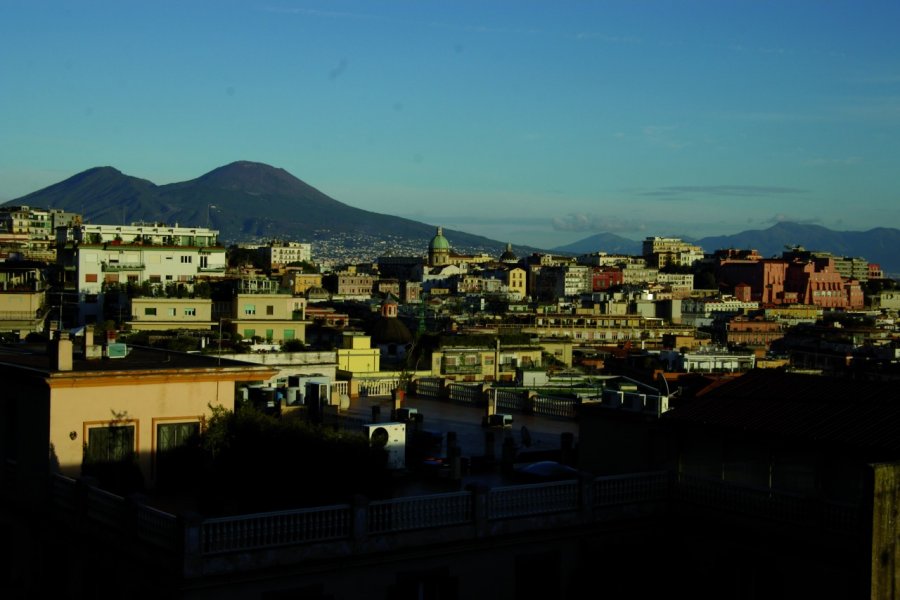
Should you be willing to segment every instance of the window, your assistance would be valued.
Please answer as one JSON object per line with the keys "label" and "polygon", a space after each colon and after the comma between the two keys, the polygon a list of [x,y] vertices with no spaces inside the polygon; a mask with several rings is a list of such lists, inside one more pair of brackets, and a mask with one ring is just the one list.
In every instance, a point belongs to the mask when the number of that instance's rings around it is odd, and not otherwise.
{"label": "window", "polygon": [[274,315],[274,306],[272,305],[267,305],[266,308],[266,315]]}
{"label": "window", "polygon": [[247,315],[255,315],[256,313],[256,308],[255,304],[246,304],[244,307],[244,314]]}
{"label": "window", "polygon": [[196,309],[194,308],[185,308],[184,311],[184,316],[196,316]]}
{"label": "window", "polygon": [[181,256],[181,263],[184,264],[188,264],[192,263],[192,256]]}
{"label": "window", "polygon": [[133,425],[117,425],[105,427],[93,427],[88,430],[88,440],[85,452],[85,462],[110,462],[130,459],[134,453],[134,439],[135,429]]}
{"label": "window", "polygon": [[200,268],[208,268],[208,256],[204,255],[200,256]]}
{"label": "window", "polygon": [[285,329],[283,334],[283,338],[285,341],[295,339],[295,330],[293,329]]}
{"label": "window", "polygon": [[189,422],[186,423],[159,424],[157,427],[157,453],[163,453],[174,449],[187,443],[190,438],[199,434],[199,423],[195,422]]}
{"label": "window", "polygon": [[243,336],[245,339],[249,339],[254,337],[255,335],[255,329],[244,329],[243,332]]}
{"label": "window", "polygon": [[266,329],[266,340],[270,342],[271,342],[274,336],[274,332],[273,329]]}
{"label": "window", "polygon": [[185,422],[183,423],[173,423],[157,424],[156,429],[156,452],[154,468],[159,482],[175,481],[185,476],[187,471],[191,469],[192,460],[187,460],[185,455],[176,451],[181,447],[187,446],[191,441],[199,436],[200,426],[199,422]]}
{"label": "window", "polygon": [[147,316],[156,316],[157,314],[157,308],[155,307],[145,307],[144,310],[144,315]]}
{"label": "window", "polygon": [[98,280],[98,275],[96,274],[85,274],[85,281],[86,283],[90,283],[97,282]]}
{"label": "window", "polygon": [[176,316],[177,312],[177,309],[175,308],[168,308],[167,311],[167,316],[173,317]]}

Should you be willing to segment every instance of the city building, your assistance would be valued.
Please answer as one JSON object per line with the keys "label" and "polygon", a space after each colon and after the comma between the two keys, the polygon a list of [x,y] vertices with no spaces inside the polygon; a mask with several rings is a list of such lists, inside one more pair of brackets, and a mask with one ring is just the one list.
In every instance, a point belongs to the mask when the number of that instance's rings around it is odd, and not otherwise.
{"label": "city building", "polygon": [[669,265],[684,266],[690,266],[704,258],[703,249],[699,246],[688,243],[678,238],[648,237],[642,242],[642,256],[646,259],[648,266],[661,269]]}
{"label": "city building", "polygon": [[269,269],[287,266],[293,263],[310,263],[312,260],[311,244],[291,241],[273,241],[265,245],[259,246],[256,250],[260,257],[264,266]]}
{"label": "city building", "polygon": [[100,346],[95,343],[91,327],[87,327],[80,338],[72,340],[65,331],[47,347],[12,352],[0,350],[0,372],[5,383],[0,406],[4,426],[0,428],[5,459],[14,461],[19,476],[30,484],[43,486],[49,473],[56,472],[73,477],[81,476],[85,461],[101,463],[131,456],[145,485],[152,487],[160,475],[160,455],[186,441],[191,434],[200,430],[214,407],[234,408],[236,384],[269,379],[273,373],[269,368],[214,357],[119,345]]}
{"label": "city building", "polygon": [[196,330],[211,330],[215,325],[212,316],[212,301],[207,298],[173,298],[149,296],[132,298],[130,302],[131,314],[126,326],[133,331]]}
{"label": "city building", "polygon": [[10,333],[13,337],[23,339],[30,333],[43,333],[46,329],[50,308],[47,297],[47,286],[41,264],[32,262],[6,262],[0,262],[0,333]]}
{"label": "city building", "polygon": [[78,324],[93,323],[103,318],[105,297],[110,288],[147,287],[164,291],[178,289],[191,291],[196,281],[224,276],[226,268],[225,248],[218,245],[217,231],[208,229],[137,224],[129,226],[83,225],[57,228],[57,264],[64,275],[60,285],[71,305],[77,308],[77,313],[71,316],[71,321]]}

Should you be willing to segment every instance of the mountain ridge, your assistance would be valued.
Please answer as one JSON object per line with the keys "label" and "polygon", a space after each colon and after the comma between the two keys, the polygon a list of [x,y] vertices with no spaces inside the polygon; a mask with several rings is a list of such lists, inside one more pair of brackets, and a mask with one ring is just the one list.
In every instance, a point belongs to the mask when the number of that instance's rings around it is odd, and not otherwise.
{"label": "mountain ridge", "polygon": [[[900,229],[884,227],[878,227],[863,231],[835,231],[820,225],[788,222],[779,222],[766,229],[746,230],[734,234],[704,237],[697,239],[684,236],[675,236],[700,246],[707,254],[725,248],[755,249],[764,257],[779,256],[787,247],[800,246],[812,251],[826,251],[838,256],[863,257],[870,262],[879,264],[886,273],[895,276],[900,272],[900,259],[897,255],[900,248]],[[577,254],[601,251],[616,253],[621,251],[596,244],[607,239],[625,247],[631,241],[634,254],[641,254],[641,242],[610,234],[596,234],[570,244],[553,249]]]}
{"label": "mountain ridge", "polygon": [[[219,230],[221,239],[226,243],[267,241],[275,238],[313,242],[331,239],[342,234],[368,238],[365,248],[371,251],[373,240],[392,244],[385,250],[398,250],[397,240],[409,239],[423,250],[434,234],[436,226],[354,207],[334,199],[283,169],[252,161],[240,160],[216,168],[193,179],[161,185],[126,174],[110,166],[93,167],[57,183],[4,203],[9,206],[21,204],[58,208],[82,214],[86,222],[97,222],[110,224],[153,221],[207,226]],[[505,248],[505,242],[444,228],[456,250],[472,252],[486,252],[499,255]],[[513,246],[518,253],[536,250],[526,246]]]}

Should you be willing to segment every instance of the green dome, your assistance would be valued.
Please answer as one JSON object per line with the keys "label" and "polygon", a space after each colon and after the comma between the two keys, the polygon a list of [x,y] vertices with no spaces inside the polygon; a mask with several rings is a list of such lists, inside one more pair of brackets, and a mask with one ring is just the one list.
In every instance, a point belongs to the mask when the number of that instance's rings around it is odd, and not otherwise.
{"label": "green dome", "polygon": [[436,250],[443,250],[450,251],[450,245],[447,239],[443,235],[442,231],[442,227],[437,227],[437,232],[430,242],[429,249],[433,251]]}

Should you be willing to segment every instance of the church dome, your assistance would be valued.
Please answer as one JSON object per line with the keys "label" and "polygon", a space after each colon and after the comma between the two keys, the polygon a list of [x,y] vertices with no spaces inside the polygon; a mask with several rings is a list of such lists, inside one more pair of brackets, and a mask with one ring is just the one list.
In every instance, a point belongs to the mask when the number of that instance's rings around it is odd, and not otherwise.
{"label": "church dome", "polygon": [[407,344],[413,342],[413,337],[406,325],[399,319],[395,317],[382,317],[376,322],[372,332],[372,340],[378,344]]}
{"label": "church dome", "polygon": [[500,259],[501,262],[518,262],[518,257],[512,252],[512,248],[511,243],[507,243],[505,251],[501,254]]}
{"label": "church dome", "polygon": [[450,245],[448,241],[444,236],[442,231],[442,227],[438,226],[437,229],[436,235],[433,237],[428,248],[432,251],[438,250],[443,251],[450,251]]}

